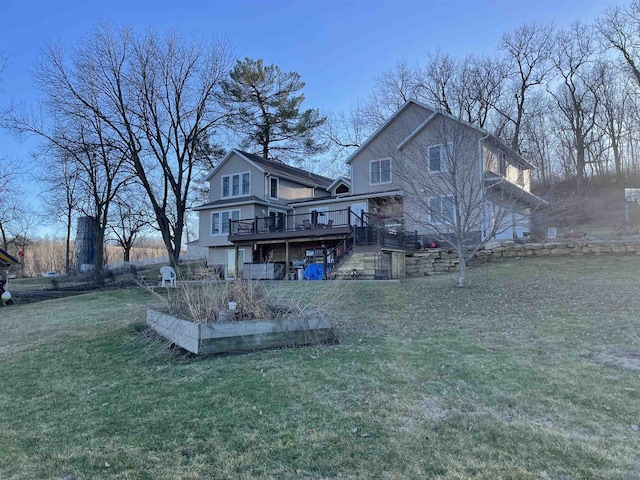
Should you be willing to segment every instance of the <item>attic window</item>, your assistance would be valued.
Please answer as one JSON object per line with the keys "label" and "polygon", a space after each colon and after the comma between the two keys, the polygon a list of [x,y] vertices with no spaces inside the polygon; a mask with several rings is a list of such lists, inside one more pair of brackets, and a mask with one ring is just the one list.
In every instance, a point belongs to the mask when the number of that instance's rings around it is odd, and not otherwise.
{"label": "attic window", "polygon": [[391,159],[384,159],[382,160],[374,160],[370,162],[370,183],[372,184],[391,183]]}
{"label": "attic window", "polygon": [[222,177],[221,198],[227,198],[232,197],[245,196],[250,194],[250,173],[248,172],[231,175],[226,175]]}
{"label": "attic window", "polygon": [[349,192],[349,188],[348,186],[344,184],[340,184],[335,190],[335,193],[338,194],[348,193]]}
{"label": "attic window", "polygon": [[270,177],[270,198],[275,199],[279,198],[279,179],[276,177]]}
{"label": "attic window", "polygon": [[449,142],[448,144],[441,144],[428,147],[428,165],[429,173],[438,173],[447,172],[449,164],[455,160],[453,148],[453,143]]}

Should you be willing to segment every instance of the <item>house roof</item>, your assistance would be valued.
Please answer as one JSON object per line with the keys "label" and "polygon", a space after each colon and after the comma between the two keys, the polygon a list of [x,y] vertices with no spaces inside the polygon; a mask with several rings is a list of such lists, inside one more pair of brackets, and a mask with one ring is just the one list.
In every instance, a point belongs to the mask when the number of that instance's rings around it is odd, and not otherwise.
{"label": "house roof", "polygon": [[252,195],[251,196],[247,196],[231,198],[227,198],[209,202],[193,208],[192,210],[196,211],[208,209],[214,207],[228,206],[232,206],[248,204],[255,203],[263,205],[269,205],[271,204],[262,199],[256,196]]}
{"label": "house roof", "polygon": [[351,180],[349,178],[345,177],[340,177],[336,179],[330,184],[330,185],[326,187],[326,190],[329,191],[334,188],[338,186],[341,182],[342,183],[350,188],[351,188],[352,184]]}
{"label": "house roof", "polygon": [[263,157],[236,149],[232,149],[214,169],[206,179],[207,181],[211,179],[220,168],[235,154],[239,156],[264,173],[272,174],[282,178],[287,179],[312,187],[318,187],[327,188],[334,180],[331,178],[320,175],[273,160],[263,158]]}
{"label": "house roof", "polygon": [[520,201],[533,207],[541,207],[549,205],[549,202],[526,190],[520,186],[511,182],[507,181],[500,175],[489,172],[488,171],[485,175],[485,185],[489,188],[494,188],[508,195],[514,199]]}
{"label": "house roof", "polygon": [[493,134],[488,134],[489,140],[503,150],[507,151],[511,156],[515,157],[526,167],[530,169],[536,169],[537,167],[533,164],[524,158],[517,152]]}
{"label": "house roof", "polygon": [[430,112],[429,116],[405,139],[396,148],[400,150],[423,130],[437,115],[441,115],[445,117],[465,125],[472,129],[477,131],[489,139],[501,148],[507,151],[525,166],[531,169],[537,168],[531,163],[497,137],[486,130],[471,123],[458,118],[444,111],[435,109],[415,99],[410,99],[399,109],[379,128],[345,161],[350,164],[360,151],[368,145],[380,134],[403,112],[411,105],[416,105]]}
{"label": "house roof", "polygon": [[409,100],[388,118],[382,126],[381,126],[370,136],[367,139],[360,147],[347,158],[346,163],[351,164],[353,160],[360,152],[362,150],[365,148],[381,133],[403,112],[412,104],[425,106],[414,100]]}
{"label": "house roof", "polygon": [[17,259],[10,255],[5,251],[1,249],[0,250],[0,265],[4,265],[16,264],[20,262]]}
{"label": "house roof", "polygon": [[291,206],[295,207],[328,203],[332,203],[366,199],[371,198],[394,196],[403,196],[404,194],[403,190],[394,189],[396,190],[391,190],[372,193],[356,194],[349,195],[331,196],[304,200],[300,200],[293,202],[289,202]]}
{"label": "house roof", "polygon": [[318,186],[326,188],[334,181],[333,179],[310,172],[300,168],[290,166],[280,162],[264,158],[257,155],[239,151],[244,156],[261,166],[267,172],[302,183],[312,186]]}

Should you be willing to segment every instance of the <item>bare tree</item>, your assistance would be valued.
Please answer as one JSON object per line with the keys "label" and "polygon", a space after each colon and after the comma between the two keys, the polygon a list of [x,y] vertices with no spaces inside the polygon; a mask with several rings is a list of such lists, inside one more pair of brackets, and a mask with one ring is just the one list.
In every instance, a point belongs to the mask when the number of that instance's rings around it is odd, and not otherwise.
{"label": "bare tree", "polygon": [[189,205],[193,178],[201,165],[202,143],[213,135],[226,115],[217,102],[220,84],[232,62],[225,42],[206,44],[195,40],[186,41],[173,32],[162,37],[152,32],[137,37],[130,29],[100,26],[74,47],[68,62],[62,49],[50,44],[37,71],[37,78],[49,102],[56,103],[61,114],[99,120],[108,131],[109,147],[123,155],[146,192],[155,216],[157,225],[172,263],[177,264],[181,247],[186,209]]}
{"label": "bare tree", "polygon": [[115,237],[118,244],[123,249],[123,262],[129,262],[131,250],[140,236],[153,224],[153,215],[145,196],[144,191],[140,191],[140,187],[131,181],[119,193],[114,202],[114,206],[109,221],[109,228]]}
{"label": "bare tree", "polygon": [[497,104],[498,110],[508,122],[511,148],[519,152],[521,151],[521,133],[529,111],[532,97],[535,93],[535,89],[543,85],[553,67],[551,60],[554,42],[554,27],[550,25],[542,25],[534,23],[527,23],[512,31],[503,34],[498,47],[505,54],[509,81],[504,95]]}
{"label": "bare tree", "polygon": [[606,136],[613,159],[616,177],[620,180],[624,177],[624,146],[626,130],[634,127],[627,121],[634,117],[632,95],[633,89],[630,84],[630,80],[626,75],[622,75],[618,68],[611,61],[603,59],[597,63],[602,79],[602,83],[597,93],[600,105],[596,122],[599,130]]}
{"label": "bare tree", "polygon": [[574,23],[570,29],[557,33],[556,47],[552,59],[559,79],[558,86],[549,90],[564,121],[565,128],[570,132],[575,152],[575,169],[579,188],[583,186],[586,169],[586,157],[589,136],[596,125],[596,116],[598,111],[600,100],[598,93],[602,86],[603,80],[602,70],[595,64],[595,46],[591,28],[579,23]]}
{"label": "bare tree", "polygon": [[344,174],[345,165],[344,158],[348,156],[363,144],[366,139],[370,136],[373,130],[362,110],[363,102],[357,102],[352,104],[348,111],[328,116],[327,122],[322,127],[321,133],[329,147],[329,151],[331,162],[328,169],[333,170],[338,176]]}
{"label": "bare tree", "polygon": [[427,103],[436,107],[449,114],[454,114],[456,108],[455,101],[459,88],[458,84],[459,80],[458,75],[459,68],[458,61],[450,55],[437,51],[428,53],[426,64],[419,72],[419,89],[422,99]]}
{"label": "bare tree", "polygon": [[347,112],[343,112],[336,115],[330,115],[327,122],[323,126],[321,132],[329,147],[334,163],[342,162],[344,158],[353,152],[378,128],[384,124],[389,117],[410,99],[428,100],[422,96],[423,89],[419,82],[419,76],[420,70],[418,65],[412,66],[403,60],[397,63],[393,69],[381,73],[375,80],[374,90],[364,99],[359,100],[352,104]]}
{"label": "bare tree", "polygon": [[47,207],[46,211],[42,217],[46,223],[63,223],[65,230],[65,263],[64,270],[66,274],[70,274],[72,270],[72,254],[71,250],[73,222],[78,212],[80,191],[78,164],[71,159],[65,150],[57,147],[50,143],[41,150],[42,167],[37,179],[45,186],[41,194],[42,200]]}
{"label": "bare tree", "polygon": [[[13,106],[9,104],[3,106],[1,101],[0,103],[0,126],[2,126],[4,122],[9,116],[13,110]],[[0,49],[0,85],[3,79],[2,75],[7,66],[8,60],[8,54],[4,51]]]}
{"label": "bare tree", "polygon": [[[86,111],[75,104],[73,111],[67,103],[54,96],[42,77],[40,84],[46,96],[45,109],[53,120],[52,126],[47,123],[26,119],[14,118],[13,129],[37,135],[46,141],[41,151],[60,160],[58,165],[60,173],[69,178],[58,180],[58,186],[64,186],[67,222],[67,235],[70,234],[70,222],[73,208],[87,216],[94,218],[97,229],[94,240],[94,271],[97,279],[101,281],[104,264],[104,243],[110,206],[118,191],[131,175],[125,168],[129,159],[128,152],[103,119],[94,111]],[[69,182],[73,182],[73,193],[69,188]],[[71,264],[67,258],[65,269]]]}
{"label": "bare tree", "polygon": [[[17,183],[19,171],[17,163],[6,157],[0,159],[0,239],[2,247],[6,250],[8,247],[10,225],[18,218],[20,192]],[[1,75],[6,67],[8,55],[0,49],[0,83],[2,79]],[[2,107],[0,104],[0,127],[10,112],[10,107]]]}
{"label": "bare tree", "polygon": [[456,96],[456,115],[465,120],[481,128],[485,128],[499,101],[503,94],[504,84],[507,77],[507,64],[498,57],[468,55],[459,65],[458,80],[458,90]]}
{"label": "bare tree", "polygon": [[388,118],[410,99],[417,100],[446,113],[455,115],[482,128],[487,124],[500,97],[506,74],[506,65],[497,57],[467,55],[462,61],[439,51],[428,53],[426,66],[410,65],[404,60],[397,63],[392,70],[384,72],[376,78],[373,92],[363,101],[356,103],[347,113],[330,118],[324,133],[338,154],[351,153],[376,129],[385,123]]}
{"label": "bare tree", "polygon": [[[467,265],[480,249],[499,234],[528,225],[528,218],[531,212],[529,204],[537,199],[515,183],[519,181],[528,182],[523,169],[519,169],[515,166],[526,161],[507,147],[501,147],[496,138],[467,123],[441,113],[433,120],[429,132],[407,144],[399,150],[398,158],[394,165],[394,176],[402,185],[404,192],[404,215],[415,228],[427,232],[441,242],[450,243],[456,250],[459,263],[458,285],[463,288],[467,282]],[[501,150],[506,156],[499,159]]]}
{"label": "bare tree", "polygon": [[549,100],[548,96],[544,95],[540,92],[537,96],[532,97],[532,103],[536,103],[541,107],[539,113],[535,115],[523,126],[520,143],[520,151],[537,167],[533,174],[536,181],[541,184],[548,185],[552,181],[555,171],[554,159],[556,140],[553,134],[552,119],[550,112],[553,106]]}
{"label": "bare tree", "polygon": [[367,126],[369,133],[384,124],[388,117],[396,111],[410,99],[422,99],[422,88],[419,77],[419,65],[412,66],[405,60],[401,60],[391,70],[382,72],[379,76],[375,78],[374,89],[364,101],[358,103],[352,110],[351,117],[355,111],[358,116],[358,123]]}
{"label": "bare tree", "polygon": [[600,34],[603,45],[608,48],[612,48],[620,54],[629,71],[640,87],[640,30],[638,26],[640,22],[640,0],[634,0],[626,6],[615,6],[607,8],[597,21],[596,26],[597,30]]}
{"label": "bare tree", "polygon": [[4,250],[7,250],[10,242],[19,229],[20,217],[25,207],[23,200],[24,197],[18,185],[18,181],[21,173],[17,162],[5,158],[0,160],[0,244]]}

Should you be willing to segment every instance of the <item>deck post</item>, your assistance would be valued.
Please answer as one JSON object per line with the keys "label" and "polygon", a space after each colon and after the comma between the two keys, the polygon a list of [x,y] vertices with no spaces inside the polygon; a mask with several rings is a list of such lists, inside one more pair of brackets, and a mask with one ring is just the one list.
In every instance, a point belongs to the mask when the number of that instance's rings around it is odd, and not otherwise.
{"label": "deck post", "polygon": [[289,278],[290,269],[289,264],[289,242],[287,239],[285,242],[285,280],[288,280]]}
{"label": "deck post", "polygon": [[327,272],[327,249],[325,245],[326,244],[322,244],[323,260],[323,280],[327,280],[328,279]]}
{"label": "deck post", "polygon": [[235,280],[236,280],[240,279],[239,262],[239,248],[238,244],[235,244]]}

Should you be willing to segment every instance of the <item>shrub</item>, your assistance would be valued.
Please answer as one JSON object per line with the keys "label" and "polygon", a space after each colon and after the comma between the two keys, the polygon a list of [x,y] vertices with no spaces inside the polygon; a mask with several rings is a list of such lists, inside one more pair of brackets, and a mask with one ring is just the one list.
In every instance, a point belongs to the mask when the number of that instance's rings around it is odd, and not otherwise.
{"label": "shrub", "polygon": [[[260,282],[239,280],[234,282],[198,285],[185,284],[167,291],[166,295],[156,292],[157,308],[171,315],[199,323],[213,323],[224,321],[295,318],[301,319],[320,318],[336,318],[343,304],[344,294],[339,282],[319,282],[312,284],[305,282],[301,285],[284,282]],[[235,313],[229,312],[229,302],[237,303]]]}

